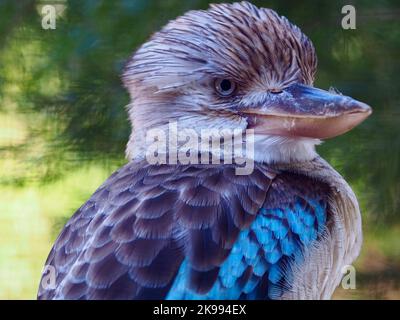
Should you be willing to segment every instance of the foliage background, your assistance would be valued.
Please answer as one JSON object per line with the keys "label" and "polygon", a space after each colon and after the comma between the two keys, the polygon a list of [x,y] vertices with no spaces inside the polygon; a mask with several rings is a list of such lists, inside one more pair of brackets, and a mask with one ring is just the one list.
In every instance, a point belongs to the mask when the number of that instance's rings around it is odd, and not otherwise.
{"label": "foliage background", "polygon": [[[128,102],[128,96],[121,84],[119,76],[125,61],[140,44],[168,21],[190,9],[207,9],[209,1],[197,0],[142,0],[98,1],[90,0],[16,1],[0,0],[0,299],[34,299],[42,267],[52,244],[66,220],[117,167],[124,163],[124,146],[130,133],[124,107]],[[356,191],[362,208],[365,240],[362,253],[356,264],[357,276],[357,290],[338,289],[335,298],[400,299],[400,63],[400,6],[397,0],[323,1],[259,0],[252,3],[274,9],[299,26],[313,41],[319,57],[319,68],[316,85],[323,88],[333,85],[346,94],[368,103],[374,108],[374,115],[358,128],[319,147],[319,152],[335,166]],[[45,4],[55,4],[59,13],[56,30],[42,30],[40,8]],[[346,4],[353,4],[357,11],[357,30],[343,30],[341,26],[341,7]]]}

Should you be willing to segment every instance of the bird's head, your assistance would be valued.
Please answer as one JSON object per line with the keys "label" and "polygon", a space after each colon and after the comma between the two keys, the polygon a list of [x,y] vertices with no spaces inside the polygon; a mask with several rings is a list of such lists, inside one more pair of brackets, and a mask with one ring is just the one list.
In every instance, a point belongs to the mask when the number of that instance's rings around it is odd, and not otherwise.
{"label": "bird's head", "polygon": [[127,149],[128,156],[144,152],[146,131],[152,128],[167,126],[170,121],[176,121],[179,128],[204,129],[255,129],[256,160],[270,162],[311,160],[315,155],[315,146],[322,139],[333,137],[346,132],[364,120],[371,112],[370,107],[347,96],[314,88],[313,83],[317,65],[317,59],[313,45],[300,29],[270,9],[258,8],[247,2],[212,5],[209,10],[191,11],[169,23],[146,43],[139,48],[127,65],[123,77],[124,84],[129,91],[132,101],[128,108],[133,130]]}

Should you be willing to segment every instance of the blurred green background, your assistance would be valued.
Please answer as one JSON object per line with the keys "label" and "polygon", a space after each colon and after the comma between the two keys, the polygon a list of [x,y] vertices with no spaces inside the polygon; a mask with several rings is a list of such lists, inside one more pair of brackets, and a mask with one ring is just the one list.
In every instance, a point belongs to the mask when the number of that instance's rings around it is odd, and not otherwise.
{"label": "blurred green background", "polygon": [[[42,267],[53,242],[67,219],[124,160],[124,146],[129,136],[129,127],[124,107],[128,102],[128,95],[122,87],[119,76],[125,61],[140,44],[168,21],[190,9],[207,8],[209,1],[195,0],[169,0],[155,1],[133,0],[107,1],[0,1],[0,299],[34,299]],[[273,8],[296,24],[312,39],[320,59],[316,86],[327,88],[332,85],[344,93],[366,102],[374,108],[374,114],[358,128],[319,147],[320,153],[331,162],[353,187],[361,204],[365,239],[362,253],[355,265],[357,272],[357,290],[338,289],[334,298],[357,299],[400,299],[400,44],[400,6],[398,0],[332,1],[300,1],[267,0],[252,2],[260,6]],[[58,12],[56,30],[43,30],[41,26],[41,7],[46,4],[55,4]],[[357,30],[343,30],[341,26],[341,6],[351,3],[355,6],[357,14]]]}

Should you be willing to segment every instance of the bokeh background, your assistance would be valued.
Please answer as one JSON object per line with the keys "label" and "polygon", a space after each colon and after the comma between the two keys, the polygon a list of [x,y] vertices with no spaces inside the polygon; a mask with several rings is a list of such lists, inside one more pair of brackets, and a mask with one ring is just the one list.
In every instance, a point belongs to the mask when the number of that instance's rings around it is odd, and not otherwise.
{"label": "bokeh background", "polygon": [[[119,77],[125,61],[140,44],[168,21],[190,9],[206,9],[209,1],[197,0],[182,0],[58,1],[14,1],[0,0],[0,299],[35,299],[41,270],[52,244],[66,221],[72,214],[114,170],[124,163],[124,146],[128,138],[129,130],[125,109],[128,99]],[[312,40],[320,57],[316,85],[326,89],[333,85],[341,91],[373,106],[374,114],[362,125],[346,135],[327,142],[318,148],[320,153],[331,162],[353,187],[361,204],[365,239],[361,255],[355,265],[357,273],[357,290],[338,289],[334,298],[355,299],[400,299],[400,6],[398,0],[330,1],[297,1],[267,0],[253,2],[258,5],[273,8],[299,26]],[[46,4],[57,5],[58,16],[56,30],[43,30],[41,26],[41,7]],[[354,4],[357,13],[356,30],[341,29],[342,5]]]}

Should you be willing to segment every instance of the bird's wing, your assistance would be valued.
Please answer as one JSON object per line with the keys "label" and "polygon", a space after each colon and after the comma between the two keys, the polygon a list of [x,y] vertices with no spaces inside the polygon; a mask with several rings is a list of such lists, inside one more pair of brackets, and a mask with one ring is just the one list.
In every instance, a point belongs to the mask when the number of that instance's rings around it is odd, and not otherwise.
{"label": "bird's wing", "polygon": [[267,194],[266,199],[254,220],[249,227],[241,230],[229,254],[218,269],[218,274],[210,273],[207,278],[210,283],[203,291],[188,289],[187,283],[191,278],[191,262],[186,259],[182,265],[168,296],[171,299],[278,299],[287,297],[292,288],[294,276],[293,272],[301,271],[301,265],[307,257],[307,252],[323,239],[327,231],[329,222],[329,196],[332,192],[327,184],[300,174],[288,172],[281,172],[274,178]]}
{"label": "bird's wing", "polygon": [[61,232],[48,257],[46,265],[52,266],[56,274],[55,284],[41,282],[38,299],[159,299],[168,298],[170,290],[183,264],[187,265],[188,289],[198,293],[208,292],[221,274],[221,267],[231,253],[240,233],[249,228],[265,201],[274,173],[262,166],[256,166],[252,174],[245,176],[235,176],[235,166],[191,165],[150,165],[144,162],[138,163],[131,162],[112,175],[72,217]]}
{"label": "bird's wing", "polygon": [[[307,262],[308,257],[307,253],[318,245],[318,243],[324,240],[329,232],[329,227],[332,222],[331,218],[330,199],[332,191],[329,185],[321,181],[304,175],[286,171],[279,174],[272,184],[265,203],[255,221],[249,229],[250,239],[260,248],[259,257],[253,270],[253,278],[249,283],[256,286],[248,288],[243,296],[247,298],[261,298],[278,299],[290,297],[288,293],[293,291],[294,279],[296,272],[303,272],[302,265]],[[256,283],[260,275],[262,280]],[[307,288],[295,288],[304,291]],[[308,283],[312,286],[317,284]],[[324,269],[323,264],[320,269]]]}

